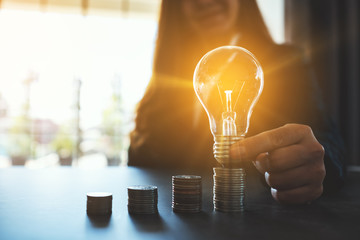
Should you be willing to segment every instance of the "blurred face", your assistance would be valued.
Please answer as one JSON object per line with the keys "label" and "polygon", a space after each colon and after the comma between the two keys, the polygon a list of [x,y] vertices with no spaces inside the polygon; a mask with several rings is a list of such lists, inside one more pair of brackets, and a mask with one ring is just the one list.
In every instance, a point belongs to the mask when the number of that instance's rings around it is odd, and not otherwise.
{"label": "blurred face", "polygon": [[239,9],[239,0],[182,0],[182,10],[191,28],[200,34],[207,36],[212,35],[226,34],[230,33],[233,29],[235,25]]}

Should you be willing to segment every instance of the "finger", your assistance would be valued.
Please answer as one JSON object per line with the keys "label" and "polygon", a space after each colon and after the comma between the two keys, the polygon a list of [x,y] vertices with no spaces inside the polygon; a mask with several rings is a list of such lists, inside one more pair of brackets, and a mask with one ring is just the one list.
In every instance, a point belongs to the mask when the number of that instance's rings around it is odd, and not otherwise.
{"label": "finger", "polygon": [[312,131],[310,127],[304,125],[296,124],[287,124],[282,127],[264,132],[257,135],[242,140],[232,145],[230,149],[230,155],[232,159],[243,160],[249,160],[254,158],[261,153],[268,152],[272,151],[278,148],[284,147],[301,142],[303,138],[309,135],[313,137]]}
{"label": "finger", "polygon": [[277,149],[269,153],[268,161],[266,164],[267,168],[266,171],[269,172],[279,172],[294,168],[300,167],[308,162],[310,158],[310,154],[307,153],[307,149],[306,146],[300,144],[297,144],[293,145],[282,148]]}
{"label": "finger", "polygon": [[301,166],[302,167],[295,168],[282,172],[277,172],[273,173],[265,172],[265,179],[268,185],[273,188],[279,190],[287,190],[291,189],[298,188],[305,185],[317,185],[322,184],[325,176],[325,169],[324,164],[319,163],[315,162],[314,163]]}
{"label": "finger", "polygon": [[266,171],[271,172],[279,172],[294,168],[301,166],[310,162],[319,161],[321,164],[323,161],[324,153],[324,149],[321,144],[316,142],[311,144],[297,144],[277,149],[269,153],[268,160],[266,164],[267,168]]}
{"label": "finger", "polygon": [[258,155],[254,162],[255,167],[261,172],[279,172],[298,167],[302,165],[309,163],[307,162],[319,161],[322,163],[325,152],[323,147],[319,142],[314,142],[309,144],[297,144],[277,149],[269,153],[263,153]]}
{"label": "finger", "polygon": [[255,167],[260,173],[265,174],[266,170],[267,172],[268,167],[269,153],[262,153],[258,155],[253,163]]}
{"label": "finger", "polygon": [[289,190],[280,191],[273,188],[271,188],[271,193],[274,199],[279,202],[283,204],[304,204],[312,201],[320,197],[323,191],[323,187],[322,184],[320,185],[308,185],[293,189]]}

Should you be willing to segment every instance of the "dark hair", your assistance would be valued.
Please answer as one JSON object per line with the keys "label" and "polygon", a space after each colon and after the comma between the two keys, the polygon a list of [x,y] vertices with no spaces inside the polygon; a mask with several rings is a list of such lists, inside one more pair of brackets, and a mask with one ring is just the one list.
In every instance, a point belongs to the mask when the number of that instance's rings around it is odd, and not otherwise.
{"label": "dark hair", "polygon": [[[153,70],[153,74],[162,74],[191,79],[192,73],[196,64],[202,56],[211,49],[202,49],[196,36],[187,25],[187,23],[181,10],[181,0],[162,0],[157,39],[154,57]],[[241,45],[251,51],[259,52],[261,49],[274,43],[265,24],[258,6],[255,0],[238,0],[240,9],[237,20],[237,27],[241,33],[242,37]]]}

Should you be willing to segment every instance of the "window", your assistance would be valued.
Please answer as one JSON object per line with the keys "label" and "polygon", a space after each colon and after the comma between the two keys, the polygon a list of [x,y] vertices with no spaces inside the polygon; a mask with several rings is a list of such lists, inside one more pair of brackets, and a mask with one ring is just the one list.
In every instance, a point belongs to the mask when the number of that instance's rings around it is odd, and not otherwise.
{"label": "window", "polygon": [[[22,165],[26,162],[26,166],[37,167],[71,163],[71,159],[80,159],[71,164],[85,165],[91,163],[95,166],[126,164],[126,152],[128,145],[127,134],[133,127],[133,113],[135,104],[140,100],[150,78],[152,57],[157,25],[157,12],[152,8],[145,14],[111,15],[91,14],[87,16],[70,13],[12,9],[12,5],[0,11],[0,106],[1,110],[0,121],[1,134],[0,143],[0,166],[7,166],[12,163]],[[158,0],[152,2],[158,5]],[[2,6],[6,6],[5,0]]]}
{"label": "window", "polygon": [[[41,1],[2,0],[0,14],[0,167],[19,164],[31,167],[42,167],[58,165],[100,166],[126,164],[127,158],[128,134],[133,127],[134,109],[137,102],[141,99],[150,77],[160,0],[98,0],[88,1],[88,5],[84,6],[85,1],[61,1],[57,0]],[[276,42],[283,42],[283,0],[270,1],[258,0],[260,7]]]}
{"label": "window", "polygon": [[274,40],[276,42],[280,44],[285,42],[284,27],[284,0],[257,0],[260,9],[263,15],[265,21]]}

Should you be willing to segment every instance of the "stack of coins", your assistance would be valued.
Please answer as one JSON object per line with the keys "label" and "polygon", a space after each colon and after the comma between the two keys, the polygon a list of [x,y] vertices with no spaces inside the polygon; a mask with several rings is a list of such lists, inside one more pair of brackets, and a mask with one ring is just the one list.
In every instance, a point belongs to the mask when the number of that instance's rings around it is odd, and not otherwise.
{"label": "stack of coins", "polygon": [[111,193],[99,192],[90,192],[92,193],[87,193],[87,213],[91,215],[104,215],[111,214],[112,210],[112,195]]}
{"label": "stack of coins", "polygon": [[245,173],[244,169],[240,168],[213,168],[214,172],[213,180],[214,178],[213,201],[215,210],[225,212],[240,212],[244,211],[245,189]]}
{"label": "stack of coins", "polygon": [[136,185],[138,186],[134,186],[128,187],[128,209],[129,213],[136,214],[153,214],[158,212],[157,203],[158,205],[158,193],[157,188],[156,186],[146,185],[148,186],[144,186]]}
{"label": "stack of coins", "polygon": [[201,184],[201,176],[185,175],[178,175],[172,177],[172,207],[174,212],[191,213],[196,213],[201,211],[202,189]]}

